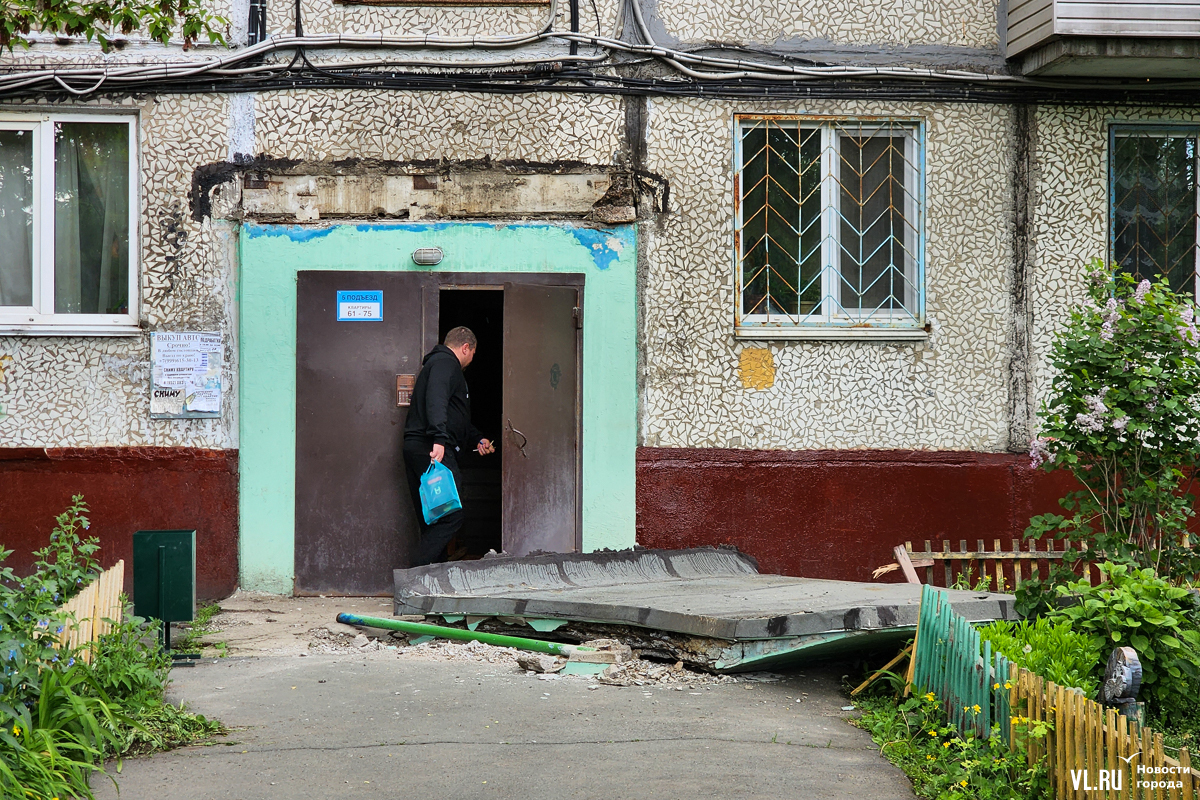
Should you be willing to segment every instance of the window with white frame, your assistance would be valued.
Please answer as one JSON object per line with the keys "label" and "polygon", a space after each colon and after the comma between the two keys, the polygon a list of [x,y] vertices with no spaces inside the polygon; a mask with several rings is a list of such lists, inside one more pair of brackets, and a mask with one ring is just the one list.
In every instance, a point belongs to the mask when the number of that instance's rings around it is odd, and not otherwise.
{"label": "window with white frame", "polygon": [[21,332],[82,333],[124,330],[137,325],[136,224],[136,137],[132,116],[56,115],[0,116],[0,330]]}
{"label": "window with white frame", "polygon": [[1110,259],[1117,269],[1131,274],[1140,279],[1166,277],[1172,289],[1198,296],[1197,250],[1200,245],[1197,182],[1199,128],[1179,126],[1117,125],[1111,129],[1110,153]]}
{"label": "window with white frame", "polygon": [[885,119],[837,120],[739,114],[735,119],[737,325],[739,334],[755,336],[867,335],[923,334],[924,316],[923,217],[924,213],[923,128],[919,122]]}

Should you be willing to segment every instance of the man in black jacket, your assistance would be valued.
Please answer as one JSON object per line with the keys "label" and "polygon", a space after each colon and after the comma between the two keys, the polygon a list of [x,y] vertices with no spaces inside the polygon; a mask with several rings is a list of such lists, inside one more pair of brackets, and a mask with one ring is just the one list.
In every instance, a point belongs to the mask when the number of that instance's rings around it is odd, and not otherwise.
{"label": "man in black jacket", "polygon": [[463,448],[472,448],[481,455],[494,453],[494,446],[471,422],[469,391],[463,372],[473,359],[477,346],[476,336],[467,327],[456,327],[448,332],[443,343],[435,347],[424,357],[422,369],[415,384],[404,430],[403,454],[406,474],[421,534],[412,566],[422,566],[446,559],[446,547],[463,524],[463,510],[454,511],[429,525],[424,524],[419,494],[420,479],[432,461],[438,461],[450,469],[461,494],[462,478],[457,459]]}

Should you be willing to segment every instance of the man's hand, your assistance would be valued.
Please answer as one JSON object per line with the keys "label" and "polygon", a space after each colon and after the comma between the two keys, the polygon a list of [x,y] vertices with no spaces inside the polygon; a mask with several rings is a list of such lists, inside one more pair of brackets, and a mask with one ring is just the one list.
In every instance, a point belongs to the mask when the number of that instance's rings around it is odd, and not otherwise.
{"label": "man's hand", "polygon": [[494,443],[487,439],[481,439],[475,449],[480,456],[494,453],[495,451]]}
{"label": "man's hand", "polygon": [[435,442],[430,453],[430,459],[435,462],[442,462],[445,451],[444,445]]}

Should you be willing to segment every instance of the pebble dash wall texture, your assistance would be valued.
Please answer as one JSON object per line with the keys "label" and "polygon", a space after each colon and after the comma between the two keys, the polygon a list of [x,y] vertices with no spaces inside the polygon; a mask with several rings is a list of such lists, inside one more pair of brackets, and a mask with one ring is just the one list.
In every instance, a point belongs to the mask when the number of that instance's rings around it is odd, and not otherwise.
{"label": "pebble dash wall texture", "polygon": [[[1007,444],[1008,407],[1005,375],[1011,308],[1011,109],[986,105],[911,105],[822,101],[805,106],[655,99],[650,102],[647,166],[672,181],[673,213],[645,235],[643,444],[652,447],[794,450],[862,448],[1003,451]],[[933,331],[924,342],[782,342],[738,340],[734,337],[732,122],[734,112],[888,115],[925,118],[927,129],[927,316]],[[739,375],[739,353],[746,347],[770,349],[776,362],[773,386],[747,389]]]}
{"label": "pebble dash wall texture", "polygon": [[406,159],[524,159],[536,161],[574,160],[603,164],[611,163],[619,150],[623,116],[620,98],[557,94],[498,95],[369,91],[286,92],[259,95],[256,101],[256,151],[280,158],[311,160],[350,158]]}
{"label": "pebble dash wall texture", "polygon": [[844,44],[933,44],[996,49],[998,32],[996,3],[991,0],[947,0],[923,3],[899,3],[886,0],[808,0],[768,3],[757,0],[733,0],[729,2],[679,2],[659,0],[651,13],[661,19],[669,34],[682,41],[725,41],[732,40],[770,42],[783,39],[815,39]]}
{"label": "pebble dash wall texture", "polygon": [[[305,34],[311,35],[345,33],[357,34],[380,33],[389,35],[422,34],[461,37],[511,35],[541,32],[550,16],[549,3],[538,5],[481,5],[382,6],[335,2],[331,0],[302,0],[301,11]],[[595,10],[590,3],[583,3],[580,24],[582,33],[597,34],[597,15],[602,35],[612,35],[618,4],[613,0],[597,0]],[[288,3],[272,9],[274,16],[268,23],[270,30],[277,35],[294,31],[294,6]],[[555,29],[570,30],[568,3],[560,2],[555,10]],[[503,59],[502,53],[492,53],[494,59]]]}
{"label": "pebble dash wall texture", "polygon": [[6,408],[6,418],[0,421],[0,447],[74,447],[137,446],[229,448],[237,447],[236,388],[236,350],[233,302],[233,230],[227,224],[192,221],[187,200],[194,167],[227,158],[227,98],[220,95],[167,96],[122,105],[91,103],[86,106],[140,113],[141,216],[140,220],[141,322],[147,330],[220,330],[225,336],[225,367],[222,378],[226,392],[221,419],[170,421],[149,419],[149,333],[114,337],[0,337],[0,353],[13,359],[0,386],[0,403]]}

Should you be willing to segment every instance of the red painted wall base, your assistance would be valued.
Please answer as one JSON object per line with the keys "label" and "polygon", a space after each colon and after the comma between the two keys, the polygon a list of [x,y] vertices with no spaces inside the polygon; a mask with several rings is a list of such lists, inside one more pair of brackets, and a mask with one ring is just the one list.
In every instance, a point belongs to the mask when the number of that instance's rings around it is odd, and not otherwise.
{"label": "red painted wall base", "polygon": [[20,575],[30,572],[33,550],[46,546],[56,516],[66,509],[73,494],[83,494],[90,507],[90,527],[86,535],[100,538],[99,560],[106,568],[122,558],[126,561],[126,593],[132,592],[132,533],[147,529],[197,529],[197,596],[201,599],[221,599],[235,591],[238,579],[238,451],[183,448],[128,448],[0,449],[0,546],[15,551],[6,563]]}
{"label": "red painted wall base", "polygon": [[[672,548],[730,544],[755,557],[766,573],[870,582],[873,568],[895,561],[892,550],[898,544],[943,538],[967,542],[1020,539],[1032,515],[1060,510],[1056,500],[1076,485],[1067,473],[1046,473],[1031,469],[1027,455],[934,451],[748,451],[740,450],[639,448],[637,459],[637,542],[646,547]],[[903,580],[898,572],[881,580]]]}

